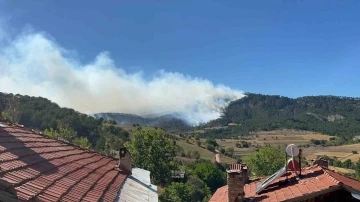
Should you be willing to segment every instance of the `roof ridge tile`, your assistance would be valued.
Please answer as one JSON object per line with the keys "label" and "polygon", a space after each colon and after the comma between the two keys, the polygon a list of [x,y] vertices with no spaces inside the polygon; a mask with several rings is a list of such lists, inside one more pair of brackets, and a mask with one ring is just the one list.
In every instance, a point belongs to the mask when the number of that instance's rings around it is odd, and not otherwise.
{"label": "roof ridge tile", "polygon": [[323,169],[324,171],[325,177],[326,175],[329,179],[338,184],[341,184],[341,182],[339,181],[331,175],[328,171],[329,170]]}

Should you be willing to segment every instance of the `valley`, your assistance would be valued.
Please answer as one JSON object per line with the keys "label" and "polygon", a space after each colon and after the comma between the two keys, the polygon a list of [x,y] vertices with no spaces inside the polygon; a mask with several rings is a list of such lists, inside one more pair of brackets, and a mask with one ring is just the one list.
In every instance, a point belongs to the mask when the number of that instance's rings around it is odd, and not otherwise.
{"label": "valley", "polygon": [[[221,117],[206,123],[194,127],[189,125],[176,112],[164,115],[155,114],[144,117],[130,114],[118,113],[100,113],[90,116],[78,112],[72,109],[62,108],[55,103],[43,98],[0,93],[0,107],[3,111],[2,116],[6,119],[40,131],[58,128],[59,121],[68,125],[78,136],[88,138],[89,146],[99,152],[116,156],[116,150],[119,144],[129,141],[133,133],[138,130],[164,129],[175,140],[178,147],[177,158],[185,162],[201,159],[215,161],[215,150],[219,150],[219,160],[224,163],[238,162],[250,153],[257,151],[260,147],[270,145],[281,149],[291,142],[303,148],[303,155],[308,161],[319,156],[327,156],[343,162],[349,159],[355,163],[359,158],[360,146],[359,141],[353,138],[359,135],[360,129],[360,100],[356,98],[329,96],[310,96],[294,99],[281,96],[264,95],[247,93],[246,97],[232,102],[224,109]],[[211,139],[213,144],[209,146]]]}
{"label": "valley", "polygon": [[[354,154],[351,152],[356,151],[360,153],[360,144],[353,144],[337,146],[313,146],[311,140],[324,140],[328,141],[333,136],[325,135],[320,133],[308,131],[299,131],[291,129],[282,129],[284,130],[264,131],[254,132],[250,135],[236,138],[225,138],[215,139],[218,145],[218,148],[234,148],[234,155],[242,157],[254,152],[259,147],[267,145],[283,148],[292,143],[304,148],[303,149],[303,155],[309,162],[318,156],[326,155],[330,157],[334,157],[342,161],[349,159],[356,161],[360,158],[360,154]],[[184,153],[195,151],[199,152],[200,158],[208,160],[215,161],[215,153],[206,149],[206,138],[199,138],[200,146],[197,145],[195,136],[203,131],[189,131],[184,133],[170,133],[176,141],[177,145],[181,147]],[[139,129],[140,126],[127,125],[116,125],[131,133]],[[237,159],[221,154],[220,155],[221,162],[228,163],[235,162]],[[150,126],[141,126],[142,129],[147,130],[157,128]],[[238,144],[242,142],[247,142],[248,146],[244,147]],[[181,160],[192,160],[185,157]],[[187,140],[186,140],[188,136],[191,137]]]}

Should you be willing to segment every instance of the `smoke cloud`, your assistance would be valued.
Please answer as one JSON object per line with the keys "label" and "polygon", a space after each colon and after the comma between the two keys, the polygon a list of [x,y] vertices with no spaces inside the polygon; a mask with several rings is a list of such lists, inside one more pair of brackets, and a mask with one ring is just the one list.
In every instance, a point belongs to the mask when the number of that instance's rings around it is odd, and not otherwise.
{"label": "smoke cloud", "polygon": [[128,73],[123,69],[119,68],[110,57],[108,52],[100,52],[91,63],[85,64],[78,60],[75,54],[56,43],[54,39],[45,33],[28,30],[13,37],[7,37],[4,31],[0,33],[0,92],[16,93],[33,96],[39,96],[47,98],[63,107],[68,107],[89,114],[101,112],[113,112],[130,113],[139,115],[177,113],[192,124],[196,124],[214,119],[219,117],[222,110],[230,101],[244,97],[243,92],[221,85],[215,85],[208,80],[186,76],[180,73],[163,71],[156,72],[150,80],[144,78],[143,73]]}

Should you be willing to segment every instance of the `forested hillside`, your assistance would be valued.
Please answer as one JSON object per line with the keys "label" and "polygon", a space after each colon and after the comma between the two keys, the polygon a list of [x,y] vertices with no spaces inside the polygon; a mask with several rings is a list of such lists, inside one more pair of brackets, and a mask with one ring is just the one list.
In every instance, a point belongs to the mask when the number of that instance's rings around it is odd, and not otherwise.
{"label": "forested hillside", "polygon": [[74,143],[88,141],[85,146],[92,148],[100,152],[109,153],[113,150],[118,150],[120,144],[129,139],[129,133],[122,129],[108,124],[103,124],[104,119],[95,119],[95,118],[78,112],[72,109],[59,107],[58,105],[44,98],[0,93],[0,116],[4,119],[21,124],[27,127],[39,130],[52,137],[59,137]]}
{"label": "forested hillside", "polygon": [[117,113],[98,113],[93,115],[97,118],[102,118],[105,120],[114,120],[120,125],[129,125],[138,124],[142,126],[154,126],[162,128],[170,132],[181,132],[188,131],[192,129],[185,121],[180,119],[176,117],[177,116],[172,114],[164,115],[160,116],[150,117],[147,118],[131,114]]}
{"label": "forested hillside", "polygon": [[206,131],[202,136],[210,136],[225,137],[243,135],[253,131],[282,129],[283,128],[305,130],[314,131],[334,135],[348,137],[352,137],[360,134],[360,98],[329,96],[308,96],[295,99],[281,96],[254,94],[248,93],[246,97],[230,103],[224,112],[221,118],[212,121],[199,127],[200,128],[222,126],[226,126],[230,123],[235,123],[239,125],[226,128],[215,129]]}
{"label": "forested hillside", "polygon": [[[282,129],[282,128],[314,131],[349,138],[360,135],[360,99],[356,98],[329,96],[310,96],[294,99],[286,97],[255,94],[248,93],[246,97],[232,102],[224,110],[222,117],[197,127],[199,129],[218,127],[217,129],[206,130],[200,136],[207,137],[228,137],[246,135],[250,132],[256,131]],[[44,98],[0,93],[0,108],[3,118],[25,125],[27,127],[37,129],[41,131],[61,130],[60,126],[67,126],[76,133],[76,137],[83,137],[88,139],[91,147],[99,151],[108,153],[118,147],[122,142],[127,141],[129,137],[129,133],[122,129],[109,124],[104,124],[104,118],[97,119],[68,108],[61,108],[56,104]],[[136,124],[147,124],[151,123],[168,131],[189,131],[193,128],[188,126],[185,122],[179,119],[168,116],[157,118],[146,118],[130,115],[135,121],[141,121]],[[122,118],[124,114],[110,114],[115,116],[109,116],[105,119]]]}

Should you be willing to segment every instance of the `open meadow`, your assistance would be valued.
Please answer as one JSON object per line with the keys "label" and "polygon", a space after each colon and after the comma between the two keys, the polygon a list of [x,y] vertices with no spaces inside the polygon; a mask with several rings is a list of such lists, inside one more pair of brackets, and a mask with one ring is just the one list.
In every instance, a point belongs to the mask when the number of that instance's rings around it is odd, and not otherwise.
{"label": "open meadow", "polygon": [[[299,145],[310,144],[312,139],[325,140],[329,140],[330,136],[318,133],[306,131],[286,130],[277,130],[273,131],[262,131],[254,133],[251,135],[237,138],[229,139],[217,139],[217,143],[222,147],[233,147],[236,155],[244,156],[254,151],[257,146],[269,145],[279,147],[284,147],[289,144],[294,144]],[[236,143],[242,142],[240,141],[245,141],[251,144],[248,148],[240,148],[236,147]]]}
{"label": "open meadow", "polygon": [[304,149],[303,152],[304,156],[309,160],[316,158],[318,156],[325,155],[330,157],[331,158],[335,158],[341,161],[345,161],[345,160],[349,159],[354,162],[354,161],[358,161],[360,157],[360,143],[356,144],[354,144],[337,146],[333,146],[325,147],[321,146],[311,147]]}
{"label": "open meadow", "polygon": [[[176,144],[183,148],[185,153],[186,153],[189,151],[197,151],[200,153],[200,157],[207,160],[214,161],[215,161],[215,153],[208,150],[204,147],[204,144],[200,145],[202,146],[197,146],[195,142],[191,141],[189,142],[191,143],[187,143],[185,140],[179,139]],[[226,163],[232,163],[236,162],[236,160],[227,156],[220,154],[220,161]],[[204,143],[203,139],[202,142],[203,143]]]}

